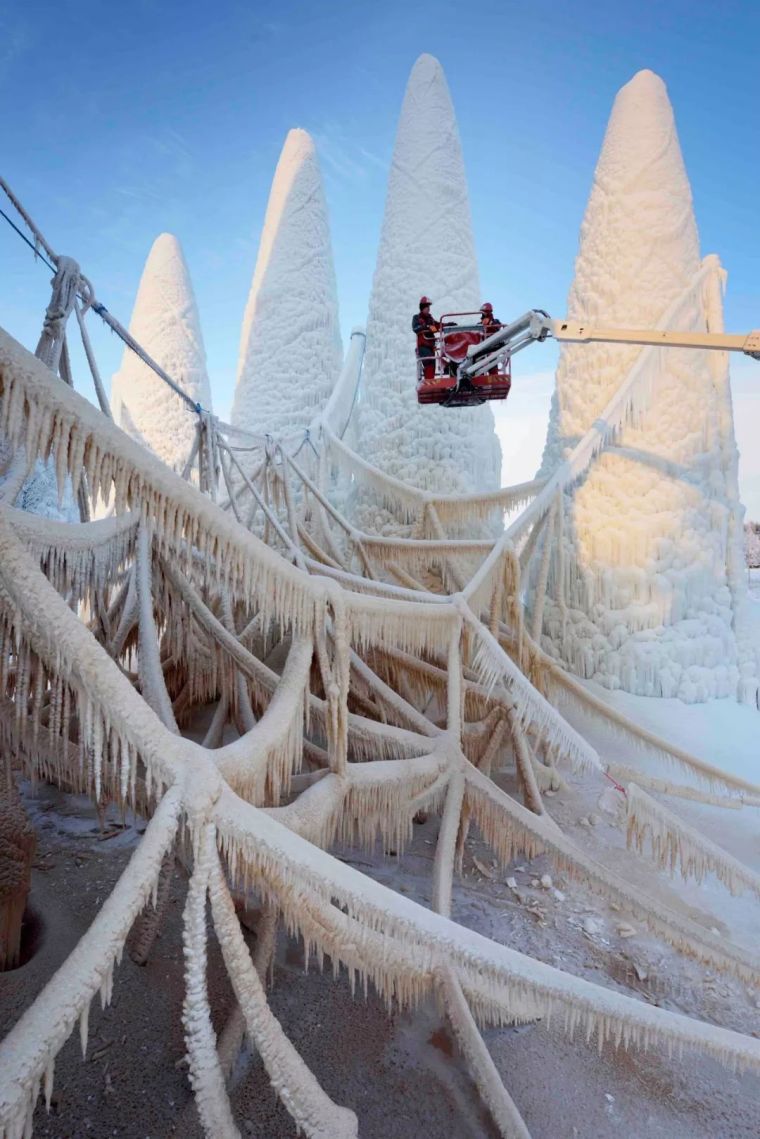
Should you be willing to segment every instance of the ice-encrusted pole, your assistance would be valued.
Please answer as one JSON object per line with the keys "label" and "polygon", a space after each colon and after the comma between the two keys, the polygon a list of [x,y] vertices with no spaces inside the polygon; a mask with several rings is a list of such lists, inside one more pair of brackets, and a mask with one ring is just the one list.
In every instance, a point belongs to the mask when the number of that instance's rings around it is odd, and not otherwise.
{"label": "ice-encrusted pole", "polygon": [[[544,641],[577,674],[642,695],[678,696],[690,701],[737,694],[741,667],[744,692],[754,666],[738,658],[735,628],[737,589],[733,547],[739,511],[729,385],[716,383],[707,352],[677,349],[648,351],[645,383],[639,384],[624,424],[578,486],[564,492],[561,539],[553,544],[549,597],[561,586],[567,610],[548,599],[542,622]],[[618,93],[609,122],[582,227],[568,314],[572,319],[630,328],[656,328],[667,312],[673,328],[702,332],[716,327],[716,314],[707,310],[704,282],[695,283],[702,265],[689,185],[665,84],[650,71],[641,71]],[[596,344],[566,346],[560,361],[543,465],[548,475],[594,423],[645,348]],[[714,289],[708,290],[712,310],[716,302]]]}
{"label": "ice-encrusted pole", "polygon": [[273,180],[253,279],[242,325],[237,383],[232,412],[232,425],[252,431],[279,434],[306,428],[328,399],[341,368],[342,356],[336,285],[326,201],[314,142],[306,131],[295,128],[288,133]]}
{"label": "ice-encrusted pole", "polygon": [[[173,377],[193,401],[210,411],[211,396],[199,316],[188,270],[179,241],[172,234],[164,233],[155,240],[144,268],[129,328],[130,333],[168,374]],[[126,347],[121,368],[112,378],[111,401],[115,421],[126,431],[149,448],[174,470],[182,472],[193,444],[198,420],[187,404],[136,355]]]}
{"label": "ice-encrusted pole", "polygon": [[450,410],[416,404],[415,343],[410,324],[421,294],[432,296],[434,314],[477,309],[482,302],[460,139],[445,76],[436,58],[422,54],[411,71],[400,116],[390,172],[383,225],[369,309],[363,395],[359,420],[361,453],[386,472],[421,488],[443,494],[493,490],[499,486],[501,455],[489,407]]}

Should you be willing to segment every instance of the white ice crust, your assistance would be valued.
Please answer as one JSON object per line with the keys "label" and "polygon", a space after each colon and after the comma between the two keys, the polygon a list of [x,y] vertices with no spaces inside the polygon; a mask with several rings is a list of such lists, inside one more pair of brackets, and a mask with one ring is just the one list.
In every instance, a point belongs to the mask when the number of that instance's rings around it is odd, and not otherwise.
{"label": "white ice crust", "polygon": [[342,356],[336,284],[326,203],[319,164],[313,141],[306,131],[294,128],[287,136],[273,180],[254,275],[242,325],[237,384],[232,412],[233,425],[254,432],[280,433],[306,427],[327,400],[340,371]]}
{"label": "white ice crust", "polygon": [[[654,356],[652,399],[601,456],[572,497],[564,496],[563,551],[554,561],[555,601],[546,606],[544,625],[545,645],[580,675],[642,695],[678,696],[689,701],[736,694],[755,669],[737,647],[733,620],[741,607],[743,586],[737,563],[741,516],[736,475],[737,458],[726,364],[716,354],[672,349]],[[580,249],[568,302],[569,317],[609,326],[654,328],[677,297],[686,292],[700,269],[699,245],[690,192],[665,84],[650,71],[641,71],[619,93],[612,112],[581,231]],[[549,474],[596,419],[642,350],[633,347],[599,344],[566,346],[560,359],[543,466]],[[679,329],[720,331],[722,317],[719,289],[710,295],[698,290],[676,317]]]}
{"label": "white ice crust", "polygon": [[420,488],[444,494],[494,490],[499,486],[501,455],[491,410],[487,407],[452,410],[416,405],[415,343],[410,324],[422,293],[432,297],[434,314],[475,309],[482,303],[460,140],[446,80],[438,61],[424,54],[416,62],[409,79],[399,121],[388,186],[384,219],[369,309],[362,401],[359,406],[361,454],[381,469]]}
{"label": "white ice crust", "polygon": [[[130,325],[131,334],[153,358],[187,393],[193,401],[210,411],[211,396],[199,316],[189,274],[179,241],[172,234],[164,233],[155,240],[143,271]],[[115,422],[175,470],[181,470],[187,460],[196,428],[197,417],[169,387],[129,349],[125,348],[121,368],[112,378],[111,401]]]}

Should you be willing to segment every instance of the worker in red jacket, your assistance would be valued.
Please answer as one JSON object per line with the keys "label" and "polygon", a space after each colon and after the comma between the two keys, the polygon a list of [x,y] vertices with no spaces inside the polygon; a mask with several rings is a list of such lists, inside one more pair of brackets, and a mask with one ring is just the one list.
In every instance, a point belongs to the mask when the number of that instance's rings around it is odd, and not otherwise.
{"label": "worker in red jacket", "polygon": [[[493,307],[490,302],[484,302],[481,307],[480,312],[481,315],[480,324],[483,331],[483,339],[485,340],[503,327],[502,323],[494,316]],[[489,369],[488,374],[497,374],[499,368],[495,365]]]}
{"label": "worker in red jacket", "polygon": [[419,303],[419,312],[414,314],[412,321],[412,329],[417,338],[416,356],[422,361],[423,375],[426,381],[434,379],[435,370],[435,334],[440,330],[440,322],[436,321],[430,312],[432,301],[426,296],[421,296]]}

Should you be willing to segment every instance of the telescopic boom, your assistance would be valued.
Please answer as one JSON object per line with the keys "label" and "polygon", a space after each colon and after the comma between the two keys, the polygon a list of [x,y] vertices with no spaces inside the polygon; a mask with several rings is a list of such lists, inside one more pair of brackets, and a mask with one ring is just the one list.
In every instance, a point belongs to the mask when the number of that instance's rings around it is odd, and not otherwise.
{"label": "telescopic boom", "polygon": [[481,343],[470,348],[467,357],[458,370],[460,379],[469,379],[486,373],[506,353],[510,357],[529,345],[552,338],[560,342],[581,343],[597,342],[728,351],[738,351],[760,361],[760,329],[746,334],[728,334],[630,329],[611,329],[568,320],[555,320],[542,310],[531,310],[517,320],[505,325]]}

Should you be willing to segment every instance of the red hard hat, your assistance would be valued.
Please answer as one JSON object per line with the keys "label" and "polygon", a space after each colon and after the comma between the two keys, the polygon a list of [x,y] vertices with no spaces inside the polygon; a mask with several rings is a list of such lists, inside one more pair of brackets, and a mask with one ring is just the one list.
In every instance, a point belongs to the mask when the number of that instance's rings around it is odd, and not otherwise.
{"label": "red hard hat", "polygon": [[430,305],[433,303],[429,297],[423,295],[420,299],[419,303],[419,307],[423,307],[425,305]]}
{"label": "red hard hat", "polygon": [[483,313],[493,313],[493,308],[492,303],[486,302],[481,305],[480,312]]}

